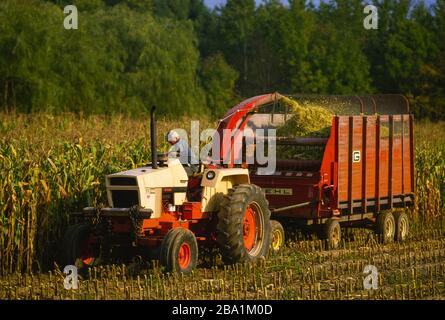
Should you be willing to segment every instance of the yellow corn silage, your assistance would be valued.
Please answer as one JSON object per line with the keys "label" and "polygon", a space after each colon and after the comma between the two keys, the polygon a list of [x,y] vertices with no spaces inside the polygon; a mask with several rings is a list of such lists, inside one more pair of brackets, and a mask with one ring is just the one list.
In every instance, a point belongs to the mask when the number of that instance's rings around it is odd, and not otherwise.
{"label": "yellow corn silage", "polygon": [[[277,128],[277,137],[287,137],[291,138],[296,137],[329,137],[332,124],[333,113],[327,109],[314,104],[308,103],[302,104],[285,96],[281,96],[279,102],[286,107],[291,114],[290,118],[281,126]],[[323,150],[319,148],[318,149],[310,148],[304,149],[287,146],[277,146],[277,158],[282,159],[316,159],[321,158],[323,154]]]}
{"label": "yellow corn silage", "polygon": [[[326,107],[320,105],[327,105],[324,100],[319,104],[307,101],[300,103],[290,98],[280,95],[278,102],[287,107],[292,116],[281,126],[277,128],[277,137],[287,137],[291,138],[298,137],[323,137],[328,138],[330,134],[334,112]],[[281,159],[309,159],[320,158],[323,154],[322,150],[316,150],[309,148],[299,152],[295,148],[287,146],[279,146],[277,149],[277,157]],[[389,128],[383,124],[380,128],[380,134],[381,138],[389,138]]]}
{"label": "yellow corn silage", "polygon": [[286,123],[277,129],[277,136],[282,137],[328,137],[331,130],[333,113],[326,109],[319,106],[310,104],[308,103],[303,105],[287,97],[281,96],[280,103],[288,107],[288,109],[292,114],[290,119],[286,121]]}

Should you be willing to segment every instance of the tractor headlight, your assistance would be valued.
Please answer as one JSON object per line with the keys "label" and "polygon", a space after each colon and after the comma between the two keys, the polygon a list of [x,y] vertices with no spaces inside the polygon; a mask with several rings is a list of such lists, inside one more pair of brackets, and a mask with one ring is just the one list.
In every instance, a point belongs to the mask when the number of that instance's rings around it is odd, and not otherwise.
{"label": "tractor headlight", "polygon": [[216,175],[214,171],[208,171],[206,175],[206,177],[209,181],[210,180],[214,179]]}

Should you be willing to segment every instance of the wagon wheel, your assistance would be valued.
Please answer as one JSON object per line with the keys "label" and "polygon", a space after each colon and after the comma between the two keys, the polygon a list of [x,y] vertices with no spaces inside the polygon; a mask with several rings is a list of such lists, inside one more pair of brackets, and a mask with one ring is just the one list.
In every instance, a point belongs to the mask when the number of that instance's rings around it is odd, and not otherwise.
{"label": "wagon wheel", "polygon": [[396,227],[395,221],[394,217],[392,213],[388,211],[379,214],[376,221],[375,231],[379,238],[379,241],[384,244],[392,242],[394,240]]}
{"label": "wagon wheel", "polygon": [[258,186],[249,184],[243,184],[238,186],[227,195],[218,214],[217,235],[217,240],[224,262],[230,264],[241,262],[250,262],[266,256],[270,247],[270,211],[268,207],[268,203],[262,190]]}
{"label": "wagon wheel", "polygon": [[328,250],[329,249],[338,249],[340,245],[341,241],[341,228],[338,220],[334,219],[328,219],[324,225],[323,223],[321,234],[321,238],[325,240],[326,240]]}
{"label": "wagon wheel", "polygon": [[399,212],[394,213],[395,227],[395,240],[401,242],[405,241],[408,237],[409,233],[409,220],[408,215],[404,212],[399,211]]}
{"label": "wagon wheel", "polygon": [[271,226],[271,246],[272,252],[277,252],[284,246],[285,240],[285,233],[283,227],[280,222],[279,222],[275,220],[271,220],[270,222]]}
{"label": "wagon wheel", "polygon": [[182,228],[176,228],[169,231],[162,241],[160,252],[160,262],[167,272],[172,272],[189,273],[196,267],[198,260],[198,247],[196,238],[190,230]]}

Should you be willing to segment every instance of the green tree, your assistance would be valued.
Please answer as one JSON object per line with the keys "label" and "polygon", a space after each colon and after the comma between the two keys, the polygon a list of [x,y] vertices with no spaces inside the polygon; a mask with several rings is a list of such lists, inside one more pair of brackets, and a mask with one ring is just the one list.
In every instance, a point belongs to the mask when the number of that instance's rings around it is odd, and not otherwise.
{"label": "green tree", "polygon": [[60,9],[51,4],[34,1],[2,1],[0,5],[0,85],[1,91],[0,102],[6,110],[12,108],[18,111],[31,112],[33,105],[43,104],[47,105],[57,103],[61,88],[53,73],[48,61],[56,60],[57,56],[54,46],[58,19],[62,16]]}
{"label": "green tree", "polygon": [[421,1],[418,5],[413,6],[411,1],[407,0],[392,1],[384,0],[377,3],[381,8],[380,28],[375,35],[369,42],[368,55],[371,66],[371,73],[374,85],[380,93],[402,93],[410,96],[416,113],[420,117],[431,115],[433,110],[429,110],[431,104],[428,98],[433,76],[437,72],[432,64],[434,52],[437,51],[434,36],[428,24],[434,19]]}
{"label": "green tree", "polygon": [[354,94],[367,93],[371,90],[370,85],[371,81],[369,71],[370,67],[366,56],[363,49],[363,43],[361,31],[363,28],[363,7],[360,1],[356,0],[339,0],[324,4],[320,4],[319,12],[317,16],[317,24],[311,36],[311,40],[309,44],[309,60],[312,77],[309,87],[316,88],[313,93],[334,94]]}
{"label": "green tree", "polygon": [[232,105],[236,103],[235,98],[236,97],[235,90],[235,86],[238,75],[237,71],[236,71],[226,63],[222,54],[216,54],[205,59],[202,64],[201,77],[206,94],[206,102],[213,115],[222,116]]}
{"label": "green tree", "polygon": [[249,57],[248,77],[249,81],[244,90],[250,95],[254,95],[260,92],[279,91],[285,91],[288,89],[287,72],[289,53],[287,45],[288,34],[295,30],[295,27],[290,20],[289,10],[278,0],[272,0],[264,3],[256,10],[254,28],[252,35],[251,46]]}
{"label": "green tree", "polygon": [[445,37],[445,3],[442,1],[437,1],[433,8],[433,17],[428,17],[432,24],[433,43],[437,45],[432,53],[433,68],[430,71],[431,86],[432,84],[430,95],[430,108],[433,114],[431,118],[436,120],[441,119],[445,119],[445,44],[443,40]]}
{"label": "green tree", "polygon": [[58,7],[63,8],[68,5],[75,5],[80,12],[82,12],[96,10],[99,8],[104,7],[105,4],[103,0],[44,0],[50,2],[51,2],[57,5]]}
{"label": "green tree", "polygon": [[219,28],[220,28],[220,48],[229,63],[234,66],[240,73],[240,84],[241,89],[249,84],[246,83],[251,79],[248,78],[249,68],[249,57],[251,48],[253,29],[254,31],[255,5],[255,0],[228,0],[226,5],[222,8],[221,12]]}

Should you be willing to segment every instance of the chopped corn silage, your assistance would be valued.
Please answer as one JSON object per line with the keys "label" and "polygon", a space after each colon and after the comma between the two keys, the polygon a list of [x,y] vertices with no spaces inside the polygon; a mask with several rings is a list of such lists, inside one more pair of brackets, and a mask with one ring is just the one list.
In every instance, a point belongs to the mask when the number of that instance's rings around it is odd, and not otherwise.
{"label": "chopped corn silage", "polygon": [[[288,107],[288,109],[292,114],[289,120],[281,126],[277,128],[277,137],[284,137],[293,138],[296,137],[329,137],[331,129],[333,113],[327,109],[319,106],[307,103],[303,105],[294,100],[283,96],[279,102]],[[321,159],[323,155],[323,147],[287,146],[277,146],[277,158],[282,159]]]}
{"label": "chopped corn silage", "polygon": [[277,129],[277,136],[284,137],[329,137],[332,124],[332,120],[333,114],[328,110],[319,106],[310,104],[300,104],[296,101],[286,97],[282,97],[280,102],[289,108],[289,110],[292,114],[289,120],[283,125]]}
{"label": "chopped corn silage", "polygon": [[[285,96],[280,96],[278,103],[286,107],[290,115],[287,121],[282,125],[278,127],[276,133],[278,137],[296,138],[297,137],[319,137],[328,138],[330,135],[334,113],[347,114],[354,114],[350,103],[333,100],[331,105],[327,99],[302,99],[298,101],[292,99]],[[282,159],[321,160],[323,156],[324,148],[319,146],[299,146],[279,145],[277,148],[277,158]],[[390,131],[387,123],[382,122],[380,129],[380,137],[388,140]]]}

